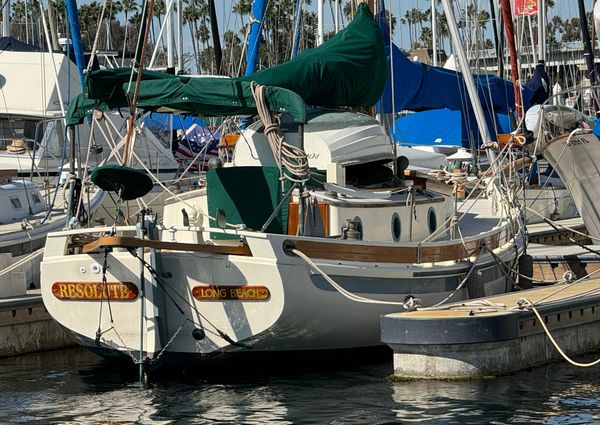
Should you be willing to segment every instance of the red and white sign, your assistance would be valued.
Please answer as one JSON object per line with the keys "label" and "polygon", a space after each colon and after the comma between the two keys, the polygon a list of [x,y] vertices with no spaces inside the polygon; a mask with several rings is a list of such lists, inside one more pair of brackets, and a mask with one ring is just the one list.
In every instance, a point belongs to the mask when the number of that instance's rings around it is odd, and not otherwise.
{"label": "red and white sign", "polygon": [[538,0],[515,0],[514,5],[514,11],[515,15],[520,16],[536,15],[538,12]]}

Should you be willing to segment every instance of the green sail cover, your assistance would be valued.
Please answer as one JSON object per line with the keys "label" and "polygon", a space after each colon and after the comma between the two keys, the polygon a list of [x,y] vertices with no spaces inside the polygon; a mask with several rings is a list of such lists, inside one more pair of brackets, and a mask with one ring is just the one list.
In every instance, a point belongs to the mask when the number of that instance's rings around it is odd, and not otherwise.
{"label": "green sail cover", "polygon": [[272,85],[289,89],[300,95],[307,104],[321,106],[347,106],[351,107],[372,106],[381,98],[387,75],[387,67],[385,47],[382,35],[366,4],[359,4],[357,13],[348,26],[320,46],[306,51],[290,61],[275,67],[262,70],[240,80],[253,81],[266,85]]}
{"label": "green sail cover", "polygon": [[[160,112],[188,113],[206,116],[248,115],[257,113],[249,82],[220,78],[204,78],[174,77],[170,79],[154,80],[143,80],[140,84],[140,90],[138,100],[138,107],[143,109]],[[271,111],[288,113],[297,123],[306,123],[306,105],[300,96],[289,90],[277,87],[268,86],[266,90],[267,102]],[[67,125],[76,125],[82,123],[84,118],[96,109],[104,111],[128,106],[127,102],[110,97],[102,99],[91,99],[81,93],[69,102],[67,113]],[[121,85],[125,91],[128,82]]]}
{"label": "green sail cover", "polygon": [[[384,42],[376,22],[365,4],[361,4],[352,22],[343,30],[319,47],[304,52],[290,62],[258,72],[250,76],[235,79],[221,78],[193,78],[185,76],[176,76],[150,71],[143,71],[139,94],[138,106],[146,110],[187,113],[209,116],[256,114],[256,109],[250,86],[251,80],[267,86],[267,99],[270,109],[275,112],[287,112],[298,122],[306,122],[305,103],[318,106],[371,106],[379,100],[386,80],[387,70]],[[131,68],[93,71],[87,75],[85,93],[74,99],[69,106],[67,114],[67,124],[79,123],[94,108],[104,110],[129,106],[126,92],[133,94],[135,84],[129,84]]]}

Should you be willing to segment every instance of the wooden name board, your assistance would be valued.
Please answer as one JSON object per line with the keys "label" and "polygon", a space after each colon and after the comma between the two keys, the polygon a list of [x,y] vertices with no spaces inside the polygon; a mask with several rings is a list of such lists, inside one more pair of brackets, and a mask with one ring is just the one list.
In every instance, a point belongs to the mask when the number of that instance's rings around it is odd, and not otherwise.
{"label": "wooden name board", "polygon": [[92,300],[128,301],[132,301],[136,299],[138,295],[138,290],[137,286],[130,282],[73,282],[59,281],[52,284],[52,292],[55,297],[61,300],[87,301]]}
{"label": "wooden name board", "polygon": [[262,301],[267,300],[270,296],[269,290],[264,286],[232,286],[210,285],[201,285],[199,286],[195,286],[192,291],[194,298],[200,301],[219,301],[228,300],[251,301]]}

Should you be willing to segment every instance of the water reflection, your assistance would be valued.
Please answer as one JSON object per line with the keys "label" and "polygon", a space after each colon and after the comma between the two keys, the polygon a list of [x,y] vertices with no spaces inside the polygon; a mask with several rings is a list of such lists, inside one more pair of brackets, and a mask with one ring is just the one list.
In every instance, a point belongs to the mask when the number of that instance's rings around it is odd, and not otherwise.
{"label": "water reflection", "polygon": [[308,423],[320,424],[411,423],[478,424],[482,423],[503,424],[537,423],[550,425],[600,423],[600,384],[597,379],[597,369],[582,370],[563,364],[557,364],[514,375],[485,381],[451,382],[420,381],[412,382],[392,382],[387,379],[393,368],[390,361],[358,361],[337,365],[331,363],[311,364],[307,362],[288,363],[281,368],[256,368],[252,374],[215,368],[209,374],[197,372],[162,377],[145,388],[139,388],[134,368],[121,369],[81,349],[76,349],[0,360],[0,423],[55,424],[70,423],[91,424],[201,424],[212,423],[285,424]]}

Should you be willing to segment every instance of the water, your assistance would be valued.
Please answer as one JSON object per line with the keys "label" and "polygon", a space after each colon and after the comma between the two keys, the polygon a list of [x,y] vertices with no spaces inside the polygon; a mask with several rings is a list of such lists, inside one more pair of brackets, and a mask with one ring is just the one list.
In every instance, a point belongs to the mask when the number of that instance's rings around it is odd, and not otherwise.
{"label": "water", "polygon": [[290,366],[271,370],[247,365],[248,373],[214,369],[209,376],[197,372],[167,376],[140,389],[134,370],[119,368],[82,349],[71,349],[0,360],[0,424],[61,424],[65,423],[96,424],[192,424],[225,423],[316,424],[426,423],[443,424],[581,424],[600,423],[600,372],[598,368],[579,369],[562,363],[485,381],[449,382],[420,381],[414,382],[392,382],[386,378],[392,373],[392,362],[348,363],[338,367],[314,363],[295,370]]}

